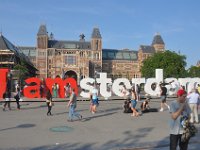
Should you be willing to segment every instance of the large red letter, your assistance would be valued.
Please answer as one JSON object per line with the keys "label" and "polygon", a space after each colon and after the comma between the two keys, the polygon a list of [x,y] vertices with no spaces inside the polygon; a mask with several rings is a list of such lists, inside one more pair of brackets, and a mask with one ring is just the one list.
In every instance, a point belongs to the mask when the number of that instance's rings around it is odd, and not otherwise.
{"label": "large red letter", "polygon": [[9,69],[0,69],[0,75],[1,79],[0,82],[0,98],[2,98],[4,93],[5,93],[6,89],[6,85],[8,84],[6,84],[7,80],[6,82],[7,74],[9,71]]}
{"label": "large red letter", "polygon": [[[23,91],[24,91],[24,96],[28,98],[40,98],[40,91],[39,93],[40,85],[40,79],[36,78],[30,78],[28,79],[27,79],[24,81],[28,84],[27,88],[26,86]],[[33,83],[37,84],[33,86],[28,85],[31,84],[32,83]],[[31,92],[35,91],[34,92],[34,93]]]}
{"label": "large red letter", "polygon": [[78,89],[76,80],[73,78],[66,78],[64,81],[60,78],[50,79],[52,78],[47,78],[46,81],[46,85],[51,92],[52,94],[52,87],[54,83],[57,83],[59,86],[59,96],[60,98],[64,98],[65,97],[65,93],[64,86],[68,83],[70,84],[71,88],[74,88],[75,90],[76,95],[78,95]]}

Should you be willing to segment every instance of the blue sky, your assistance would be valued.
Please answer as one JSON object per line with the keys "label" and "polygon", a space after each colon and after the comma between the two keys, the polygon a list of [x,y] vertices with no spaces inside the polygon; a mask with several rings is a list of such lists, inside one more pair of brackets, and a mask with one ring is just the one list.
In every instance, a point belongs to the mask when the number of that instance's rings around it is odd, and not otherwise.
{"label": "blue sky", "polygon": [[120,49],[127,48],[135,50],[138,50],[140,45],[150,45],[156,32],[160,33],[166,45],[166,49],[172,50],[176,52],[180,51],[180,53],[187,56],[187,66],[195,65],[200,58],[199,51],[200,53],[200,1],[182,0],[31,0],[0,0],[0,27],[5,37],[17,46],[36,46],[36,36],[40,24],[46,24],[48,32],[53,32],[55,39],[62,40],[79,40],[79,36],[82,32],[86,35],[85,39],[89,41],[91,37],[92,30],[95,26],[99,28],[103,39],[103,48],[109,48]]}

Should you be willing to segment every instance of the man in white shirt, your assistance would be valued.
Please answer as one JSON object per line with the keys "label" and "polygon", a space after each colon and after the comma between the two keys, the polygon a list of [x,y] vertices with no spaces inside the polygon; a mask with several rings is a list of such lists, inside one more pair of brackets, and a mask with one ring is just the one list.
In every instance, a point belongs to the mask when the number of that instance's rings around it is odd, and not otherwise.
{"label": "man in white shirt", "polygon": [[189,105],[191,110],[191,113],[190,118],[191,116],[190,121],[192,123],[194,123],[194,119],[195,119],[195,123],[199,123],[198,113],[198,109],[197,109],[200,97],[198,93],[198,90],[197,89],[193,89],[192,92],[193,93],[191,93],[187,96],[188,102]]}

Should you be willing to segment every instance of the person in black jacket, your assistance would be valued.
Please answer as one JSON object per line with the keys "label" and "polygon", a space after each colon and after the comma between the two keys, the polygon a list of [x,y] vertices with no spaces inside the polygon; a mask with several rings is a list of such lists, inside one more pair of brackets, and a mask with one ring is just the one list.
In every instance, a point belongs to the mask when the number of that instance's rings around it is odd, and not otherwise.
{"label": "person in black jacket", "polygon": [[18,111],[20,108],[19,99],[20,101],[20,87],[18,82],[15,87],[15,91],[16,93],[14,97],[14,99],[16,100],[17,106]]}
{"label": "person in black jacket", "polygon": [[51,112],[53,102],[52,101],[52,96],[50,90],[48,89],[46,96],[46,102],[48,109],[47,116],[50,115],[52,115]]}
{"label": "person in black jacket", "polygon": [[4,112],[7,105],[8,105],[9,110],[11,110],[10,102],[11,98],[11,80],[8,78],[7,80],[6,91],[3,95],[4,100],[5,98],[5,102],[3,110]]}
{"label": "person in black jacket", "polygon": [[4,100],[5,98],[5,102],[4,106],[3,111],[5,111],[7,105],[10,111],[11,110],[10,101],[11,96],[11,92],[10,91],[6,91],[3,95]]}

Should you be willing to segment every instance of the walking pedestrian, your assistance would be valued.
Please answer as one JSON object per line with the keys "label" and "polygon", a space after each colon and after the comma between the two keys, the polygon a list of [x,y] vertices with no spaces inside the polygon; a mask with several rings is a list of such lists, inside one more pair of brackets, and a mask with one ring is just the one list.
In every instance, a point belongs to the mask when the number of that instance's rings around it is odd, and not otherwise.
{"label": "walking pedestrian", "polygon": [[69,120],[68,121],[72,122],[74,118],[75,117],[79,118],[80,121],[82,119],[82,115],[81,115],[75,111],[75,110],[77,106],[77,97],[75,93],[75,91],[73,88],[71,94],[70,99],[67,105],[69,108]]}
{"label": "walking pedestrian", "polygon": [[20,106],[19,102],[20,98],[20,87],[18,82],[15,87],[15,94],[14,98],[16,101],[18,111],[19,109],[20,111]]}
{"label": "walking pedestrian", "polygon": [[188,145],[189,141],[189,140],[184,141],[186,142],[181,141],[181,137],[183,133],[183,124],[180,122],[182,122],[184,118],[189,118],[191,111],[186,101],[186,98],[187,94],[183,89],[179,89],[181,90],[178,90],[177,95],[178,96],[177,100],[172,101],[171,105],[170,106],[170,141],[170,150],[176,150],[178,143],[179,145],[180,150],[187,150]]}
{"label": "walking pedestrian", "polygon": [[161,109],[160,110],[161,112],[164,111],[164,107],[163,109],[164,105],[169,109],[170,109],[170,107],[166,102],[167,93],[167,89],[164,84],[165,83],[161,83],[160,85],[161,93],[160,92],[161,100]]}
{"label": "walking pedestrian", "polygon": [[53,103],[52,99],[52,95],[49,89],[48,90],[46,96],[46,103],[48,108],[47,115],[48,117],[50,115],[51,117],[52,113],[51,112]]}
{"label": "walking pedestrian", "polygon": [[190,118],[191,116],[190,121],[192,123],[197,123],[197,124],[199,123],[198,112],[198,105],[200,97],[198,93],[198,90],[197,89],[193,89],[192,92],[193,93],[191,93],[187,96],[188,100],[189,108],[190,106],[191,111]]}
{"label": "walking pedestrian", "polygon": [[90,110],[93,114],[96,113],[96,108],[97,108],[99,104],[98,99],[98,91],[96,87],[96,85],[95,83],[93,89],[90,94],[91,99]]}
{"label": "walking pedestrian", "polygon": [[133,116],[138,117],[139,115],[139,114],[136,109],[137,101],[137,97],[136,92],[134,87],[133,86],[130,92],[131,92],[131,108],[133,112],[131,116]]}
{"label": "walking pedestrian", "polygon": [[7,78],[6,89],[5,94],[4,92],[3,97],[5,101],[5,103],[3,109],[4,112],[6,108],[7,105],[8,107],[8,109],[11,110],[10,102],[11,100],[11,82],[10,78]]}
{"label": "walking pedestrian", "polygon": [[3,112],[4,111],[6,110],[6,106],[8,106],[8,109],[11,110],[10,102],[11,98],[11,94],[10,90],[9,90],[5,92],[3,96],[3,97],[5,101],[3,108]]}

